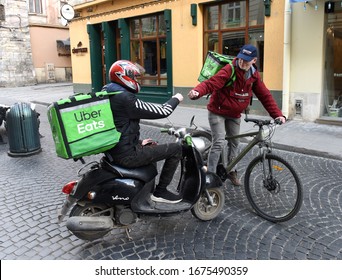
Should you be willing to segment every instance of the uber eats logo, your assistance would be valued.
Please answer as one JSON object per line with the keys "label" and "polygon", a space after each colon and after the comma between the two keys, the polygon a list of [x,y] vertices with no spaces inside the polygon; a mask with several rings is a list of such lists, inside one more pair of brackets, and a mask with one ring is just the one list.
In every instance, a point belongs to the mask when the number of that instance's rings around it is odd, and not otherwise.
{"label": "uber eats logo", "polygon": [[77,129],[79,134],[81,134],[104,128],[105,124],[104,120],[100,120],[101,116],[101,110],[99,109],[100,110],[95,110],[90,112],[84,111],[80,111],[76,113],[74,113],[74,117],[77,123]]}

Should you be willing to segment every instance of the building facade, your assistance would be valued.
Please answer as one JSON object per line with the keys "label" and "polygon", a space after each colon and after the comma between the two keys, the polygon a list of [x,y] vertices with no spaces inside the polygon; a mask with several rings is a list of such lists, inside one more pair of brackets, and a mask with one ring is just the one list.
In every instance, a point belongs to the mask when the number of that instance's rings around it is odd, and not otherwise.
{"label": "building facade", "polygon": [[[107,73],[112,63],[119,59],[127,59],[142,65],[146,71],[141,80],[142,87],[141,98],[151,101],[162,102],[177,92],[185,94],[198,83],[198,77],[208,50],[235,56],[242,45],[247,43],[255,45],[259,51],[258,68],[266,84],[286,116],[309,121],[317,121],[340,124],[342,120],[342,52],[341,43],[342,21],[342,2],[318,0],[299,2],[303,0],[282,0],[277,1],[249,0],[237,1],[229,0],[213,1],[187,0],[148,0],[144,1],[106,0],[97,0],[74,5],[75,16],[69,24],[74,91],[79,92],[99,91],[108,80]],[[253,113],[266,114],[258,100],[254,98],[251,108]],[[207,100],[203,98],[197,101],[186,100],[190,105],[205,106]]]}
{"label": "building facade", "polygon": [[69,29],[61,21],[60,8],[65,2],[46,0],[0,0],[0,40],[1,44],[0,55],[0,86],[5,87],[10,87],[30,85],[38,83],[59,82],[72,80],[71,62],[70,52]]}
{"label": "building facade", "polygon": [[16,1],[0,0],[0,46],[1,44],[0,53],[0,86],[2,87],[22,85],[31,84],[35,83],[35,76],[32,58],[32,54],[30,40],[27,6],[25,1]]}

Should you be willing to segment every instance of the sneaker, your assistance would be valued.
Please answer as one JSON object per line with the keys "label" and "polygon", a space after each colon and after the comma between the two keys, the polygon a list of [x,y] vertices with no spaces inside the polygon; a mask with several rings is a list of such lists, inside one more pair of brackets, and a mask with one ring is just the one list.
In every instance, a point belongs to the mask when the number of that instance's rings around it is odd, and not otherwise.
{"label": "sneaker", "polygon": [[151,200],[157,202],[170,203],[172,204],[180,202],[182,199],[177,195],[168,191],[167,189],[156,189],[152,195],[151,196]]}
{"label": "sneaker", "polygon": [[228,173],[228,178],[232,183],[232,184],[236,186],[240,186],[242,185],[240,180],[238,179],[237,175],[237,171],[232,171]]}

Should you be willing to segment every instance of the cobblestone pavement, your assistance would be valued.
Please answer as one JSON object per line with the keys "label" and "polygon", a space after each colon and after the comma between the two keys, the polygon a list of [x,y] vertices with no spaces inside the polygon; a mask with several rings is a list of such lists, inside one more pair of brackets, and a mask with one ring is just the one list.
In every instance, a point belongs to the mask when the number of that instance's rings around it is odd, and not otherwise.
{"label": "cobblestone pavement", "polygon": [[[335,160],[282,151],[276,152],[291,162],[300,176],[304,190],[304,201],[300,212],[290,221],[278,225],[266,221],[254,214],[241,187],[234,187],[228,182],[225,188],[226,202],[222,213],[213,221],[201,222],[187,212],[180,215],[165,217],[144,217],[131,227],[130,235],[133,239],[129,241],[123,229],[115,229],[102,239],[92,242],[86,242],[78,239],[69,233],[65,226],[65,222],[57,224],[57,212],[66,196],[60,192],[62,185],[75,178],[77,170],[82,166],[80,162],[75,162],[58,158],[55,154],[51,135],[46,116],[46,106],[37,105],[37,110],[41,115],[40,133],[44,136],[41,140],[42,152],[28,157],[11,157],[7,155],[8,144],[0,145],[1,176],[0,189],[2,194],[0,201],[1,224],[0,229],[0,259],[5,260],[28,259],[73,260],[148,260],[181,259],[185,260],[218,259],[237,259],[241,260],[254,259],[262,260],[277,259],[287,259],[342,260],[342,161]],[[172,141],[168,136],[160,135],[158,128],[142,125],[142,133],[161,142]],[[249,154],[239,165],[238,172],[242,180],[244,169],[253,156]],[[3,125],[0,130],[6,142],[7,138]],[[87,158],[87,162],[98,159],[99,155]]]}

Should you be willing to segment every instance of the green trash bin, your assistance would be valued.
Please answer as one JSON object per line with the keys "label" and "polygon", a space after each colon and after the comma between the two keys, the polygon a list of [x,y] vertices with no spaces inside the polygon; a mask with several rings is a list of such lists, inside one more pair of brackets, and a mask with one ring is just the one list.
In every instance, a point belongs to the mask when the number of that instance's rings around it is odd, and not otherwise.
{"label": "green trash bin", "polygon": [[12,105],[6,114],[6,125],[8,138],[9,148],[8,155],[13,156],[27,156],[35,154],[41,151],[39,128],[39,124],[38,115],[36,111],[31,108],[31,104],[27,103],[23,103],[19,102]]}

